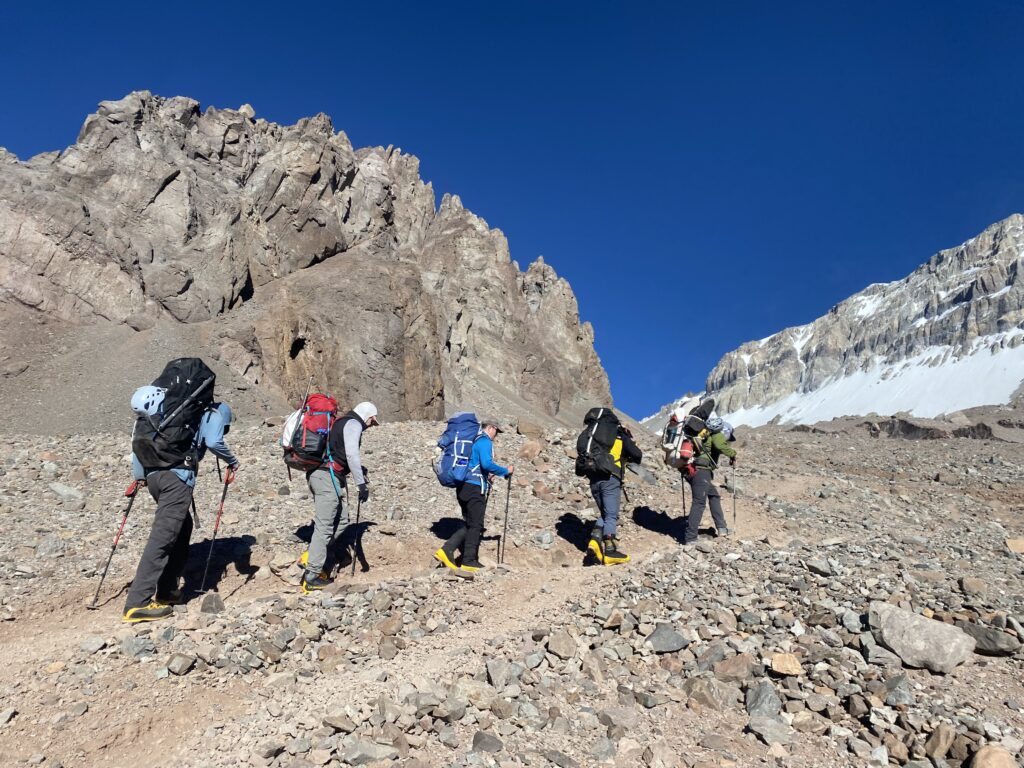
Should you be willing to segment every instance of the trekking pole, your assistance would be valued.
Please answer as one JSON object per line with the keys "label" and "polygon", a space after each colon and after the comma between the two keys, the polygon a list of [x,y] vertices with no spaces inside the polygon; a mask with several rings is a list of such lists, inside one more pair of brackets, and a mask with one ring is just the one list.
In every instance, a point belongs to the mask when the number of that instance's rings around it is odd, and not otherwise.
{"label": "trekking pole", "polygon": [[201,584],[200,593],[205,592],[205,586],[212,557],[214,546],[220,523],[226,497],[231,480],[233,480],[233,474],[229,467],[228,476],[225,480],[221,499],[212,535],[207,559]]}
{"label": "trekking pole", "polygon": [[124,494],[129,500],[123,514],[122,520],[114,539],[110,554],[104,568],[95,594],[92,601],[87,607],[90,609],[96,609],[99,595],[113,557],[115,551],[126,524],[127,519],[135,499],[140,486],[145,481],[134,480],[126,489]]}
{"label": "trekking pole", "polygon": [[358,558],[360,532],[359,528],[361,508],[361,500],[357,500],[357,510],[355,522],[355,537],[353,541],[352,567],[351,576],[355,576],[356,562]]}
{"label": "trekking pole", "polygon": [[499,556],[498,563],[502,565],[507,544],[507,537],[509,510],[511,483],[511,475],[506,477],[507,482],[506,503],[504,521],[503,533],[499,542]]}
{"label": "trekking pole", "polygon": [[733,509],[733,515],[734,529],[736,528],[737,514],[737,508],[736,497],[737,489],[735,483],[735,465],[732,465],[730,472],[730,485],[732,493]]}

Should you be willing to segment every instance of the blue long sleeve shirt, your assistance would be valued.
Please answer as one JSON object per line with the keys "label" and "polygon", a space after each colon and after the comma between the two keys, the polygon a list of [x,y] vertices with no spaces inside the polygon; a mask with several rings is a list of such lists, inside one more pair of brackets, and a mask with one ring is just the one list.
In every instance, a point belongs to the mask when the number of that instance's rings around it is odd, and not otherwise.
{"label": "blue long sleeve shirt", "polygon": [[[197,462],[202,460],[207,450],[226,462],[230,468],[240,464],[225,441],[225,432],[228,425],[224,416],[218,409],[210,409],[205,412],[201,420],[197,438]],[[196,473],[183,467],[171,470],[190,487],[194,487],[196,479]],[[138,480],[145,479],[145,472],[137,457],[132,454],[133,477]]]}
{"label": "blue long sleeve shirt", "polygon": [[502,477],[509,476],[509,469],[494,462],[493,457],[493,444],[491,439],[487,434],[483,434],[474,442],[470,457],[469,468],[465,483],[480,486],[482,491],[486,492],[490,476],[495,475]]}

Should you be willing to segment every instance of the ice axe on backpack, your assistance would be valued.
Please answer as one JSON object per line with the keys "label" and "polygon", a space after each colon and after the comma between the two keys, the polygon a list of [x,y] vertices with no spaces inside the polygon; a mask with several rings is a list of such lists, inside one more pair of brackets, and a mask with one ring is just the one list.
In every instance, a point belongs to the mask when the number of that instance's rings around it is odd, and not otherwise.
{"label": "ice axe on backpack", "polygon": [[132,507],[140,486],[145,484],[145,481],[135,480],[126,488],[124,494],[129,500],[124,512],[120,525],[115,536],[111,550],[103,570],[100,580],[91,603],[86,607],[92,610],[96,609],[99,595],[117,546],[124,530],[128,516]]}

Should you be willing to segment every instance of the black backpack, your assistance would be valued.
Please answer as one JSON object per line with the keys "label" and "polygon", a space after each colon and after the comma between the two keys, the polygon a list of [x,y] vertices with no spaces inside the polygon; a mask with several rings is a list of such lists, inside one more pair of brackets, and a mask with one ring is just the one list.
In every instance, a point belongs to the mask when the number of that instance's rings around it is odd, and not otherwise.
{"label": "black backpack", "polygon": [[708,398],[695,407],[683,420],[683,426],[684,434],[690,437],[699,436],[706,428],[706,422],[714,410],[715,404],[714,398]]}
{"label": "black backpack", "polygon": [[198,460],[197,436],[202,415],[213,405],[215,375],[200,358],[179,358],[168,363],[161,374],[152,384],[166,390],[160,413],[150,416],[138,416],[133,434],[132,449],[146,471],[186,468],[195,471]]}
{"label": "black backpack", "polygon": [[611,450],[617,438],[620,425],[619,419],[610,408],[592,408],[587,413],[584,419],[585,428],[577,438],[577,456],[575,464],[575,472],[577,476],[588,476],[600,474],[618,475],[620,470],[611,454]]}

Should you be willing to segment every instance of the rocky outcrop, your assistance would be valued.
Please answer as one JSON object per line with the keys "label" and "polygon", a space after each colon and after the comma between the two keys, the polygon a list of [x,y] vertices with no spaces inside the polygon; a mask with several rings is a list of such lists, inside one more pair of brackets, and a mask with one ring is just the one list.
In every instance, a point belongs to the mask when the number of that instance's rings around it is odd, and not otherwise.
{"label": "rocky outcrop", "polygon": [[139,92],[105,103],[85,121],[75,146],[20,162],[9,153],[0,154],[0,298],[71,322],[125,324],[139,331],[171,324],[212,324],[213,354],[254,384],[288,392],[301,391],[309,374],[317,374],[317,386],[376,397],[392,417],[433,418],[473,397],[557,417],[610,399],[607,377],[593,349],[592,328],[580,322],[572,289],[540,259],[524,272],[510,258],[506,238],[447,195],[437,210],[432,187],[420,179],[417,159],[393,148],[355,149],[322,113],[287,127],[256,118],[252,108],[201,110],[196,100]]}
{"label": "rocky outcrop", "polygon": [[837,416],[906,411],[927,417],[979,405],[1007,403],[1024,378],[1024,282],[1020,278],[1024,245],[1024,216],[1014,214],[958,247],[940,252],[906,278],[892,283],[874,285],[833,307],[827,314],[809,324],[784,330],[758,342],[751,342],[724,356],[707,378],[706,390],[717,398],[720,411],[733,417],[737,423],[758,424],[777,418],[783,423],[808,423]]}

